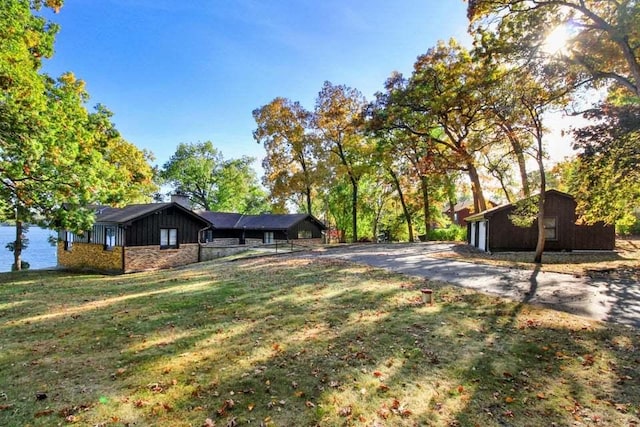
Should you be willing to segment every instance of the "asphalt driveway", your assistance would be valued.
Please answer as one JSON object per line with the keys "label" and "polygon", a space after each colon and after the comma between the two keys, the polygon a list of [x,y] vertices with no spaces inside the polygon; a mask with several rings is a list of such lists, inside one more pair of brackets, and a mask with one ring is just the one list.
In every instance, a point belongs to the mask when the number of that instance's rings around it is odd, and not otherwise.
{"label": "asphalt driveway", "polygon": [[627,282],[620,280],[605,280],[555,273],[515,269],[463,262],[441,256],[452,251],[452,243],[421,243],[419,244],[370,244],[343,246],[312,252],[309,256],[336,258],[386,269],[396,272],[432,280],[438,280],[492,294],[500,295],[514,300],[543,305],[562,311],[598,320],[614,322],[640,328],[640,284],[636,282]]}

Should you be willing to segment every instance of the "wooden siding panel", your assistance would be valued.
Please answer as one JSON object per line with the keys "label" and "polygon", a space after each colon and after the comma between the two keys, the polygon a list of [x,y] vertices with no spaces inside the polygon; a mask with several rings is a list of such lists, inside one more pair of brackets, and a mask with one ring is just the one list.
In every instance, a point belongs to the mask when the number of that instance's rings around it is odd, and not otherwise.
{"label": "wooden siding panel", "polygon": [[[529,251],[535,249],[537,242],[537,221],[529,228],[516,227],[510,220],[508,215],[513,214],[514,206],[495,213],[489,220],[489,251]],[[570,250],[574,247],[575,211],[575,203],[572,199],[550,192],[545,199],[545,217],[557,217],[557,240],[546,240],[545,245],[545,250],[555,251]]]}
{"label": "wooden siding panel", "polygon": [[127,246],[160,246],[160,228],[176,228],[178,231],[178,240],[179,244],[198,243],[198,233],[205,225],[182,211],[173,207],[169,207],[144,217],[132,222],[128,229],[130,237],[127,242]]}
{"label": "wooden siding panel", "polygon": [[574,248],[577,250],[615,250],[615,227],[600,222],[592,225],[575,225],[575,244]]}
{"label": "wooden siding panel", "polygon": [[308,220],[310,219],[306,219],[300,222],[292,227],[288,230],[288,235],[289,239],[293,240],[298,239],[299,231],[310,231],[312,236],[311,238],[322,238],[322,231],[320,227],[315,222]]}

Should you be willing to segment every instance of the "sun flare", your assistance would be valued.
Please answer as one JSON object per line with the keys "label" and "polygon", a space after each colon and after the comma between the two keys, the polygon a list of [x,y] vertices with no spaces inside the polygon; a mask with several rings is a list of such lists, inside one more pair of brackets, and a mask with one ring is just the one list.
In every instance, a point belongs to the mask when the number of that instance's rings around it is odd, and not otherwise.
{"label": "sun flare", "polygon": [[568,44],[572,37],[570,29],[567,24],[561,24],[552,30],[547,36],[542,46],[542,49],[545,53],[553,55],[558,54],[566,55],[569,51]]}

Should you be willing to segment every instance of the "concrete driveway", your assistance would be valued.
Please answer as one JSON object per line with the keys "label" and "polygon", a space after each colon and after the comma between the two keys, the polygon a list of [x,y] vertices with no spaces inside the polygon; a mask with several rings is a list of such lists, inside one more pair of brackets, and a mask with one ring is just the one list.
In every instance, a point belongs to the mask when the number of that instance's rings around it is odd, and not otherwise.
{"label": "concrete driveway", "polygon": [[421,243],[419,244],[370,244],[330,247],[322,251],[314,251],[310,256],[336,258],[386,269],[396,272],[432,280],[438,280],[492,294],[500,295],[514,300],[543,305],[562,311],[598,320],[614,322],[640,328],[640,283],[611,280],[607,281],[556,273],[542,272],[538,269],[530,271],[463,262],[442,256],[451,252],[453,244],[445,243]]}

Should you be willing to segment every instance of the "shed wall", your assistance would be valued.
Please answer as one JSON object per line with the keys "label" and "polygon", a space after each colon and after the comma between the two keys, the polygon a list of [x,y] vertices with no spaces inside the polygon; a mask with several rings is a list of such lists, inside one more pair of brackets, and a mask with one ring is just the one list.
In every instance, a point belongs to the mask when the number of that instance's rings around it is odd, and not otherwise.
{"label": "shed wall", "polygon": [[[515,211],[515,206],[497,212],[489,218],[489,251],[524,251],[535,250],[537,242],[537,221],[530,227],[525,228],[515,226],[508,217]],[[550,192],[545,199],[545,218],[556,217],[556,230],[557,240],[545,240],[545,250],[556,251],[573,249],[574,245],[575,213],[575,202],[571,199]]]}
{"label": "shed wall", "polygon": [[575,244],[574,249],[579,250],[615,250],[615,227],[600,222],[592,225],[575,225]]}

